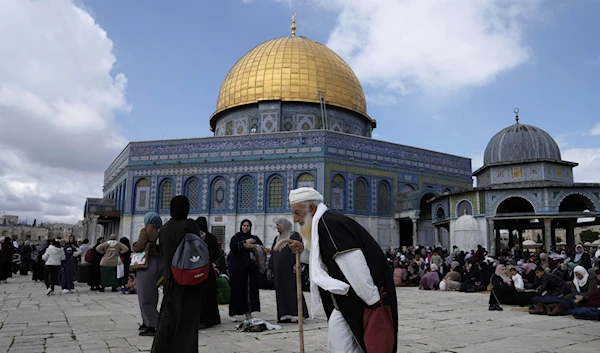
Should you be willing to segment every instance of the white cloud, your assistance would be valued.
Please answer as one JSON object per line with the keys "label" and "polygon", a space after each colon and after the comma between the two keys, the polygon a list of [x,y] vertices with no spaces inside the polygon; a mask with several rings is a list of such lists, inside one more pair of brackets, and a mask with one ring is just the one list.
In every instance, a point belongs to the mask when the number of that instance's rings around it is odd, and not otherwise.
{"label": "white cloud", "polygon": [[89,13],[69,0],[37,1],[32,0],[5,0],[0,3],[0,33],[8,34],[0,37],[0,126],[0,211],[31,219],[73,222],[81,219],[86,196],[101,196],[103,171],[126,144],[114,117],[114,112],[130,110],[125,95],[127,80],[123,74],[110,74],[116,59],[113,53],[113,43]]}
{"label": "white cloud", "polygon": [[397,95],[377,93],[379,94],[371,95],[366,95],[367,102],[371,104],[384,106],[395,105],[399,102]]}
{"label": "white cloud", "polygon": [[600,123],[598,123],[592,127],[589,132],[589,135],[594,136],[600,136]]}
{"label": "white cloud", "polygon": [[327,45],[347,60],[362,82],[381,88],[387,93],[404,94],[417,90],[440,94],[453,93],[463,88],[483,85],[493,80],[498,74],[527,62],[531,57],[531,51],[522,37],[524,18],[529,19],[536,9],[537,1],[524,2],[515,0],[477,1],[370,0],[311,0],[316,4],[338,13],[338,21],[329,38]]}
{"label": "white cloud", "polygon": [[573,169],[575,182],[592,182],[596,183],[600,182],[600,148],[574,148],[565,150],[561,153],[563,160],[579,163],[579,165]]}

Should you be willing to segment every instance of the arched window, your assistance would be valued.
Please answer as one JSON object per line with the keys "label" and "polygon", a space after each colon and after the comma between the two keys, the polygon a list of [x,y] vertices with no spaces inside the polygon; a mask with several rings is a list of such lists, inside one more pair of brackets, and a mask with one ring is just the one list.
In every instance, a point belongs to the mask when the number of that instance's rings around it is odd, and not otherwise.
{"label": "arched window", "polygon": [[172,181],[171,181],[167,179],[162,183],[160,191],[160,195],[159,210],[162,212],[170,210],[170,203],[173,197],[174,191],[173,185]]}
{"label": "arched window", "polygon": [[199,191],[200,193],[199,183],[197,179],[196,178],[192,178],[188,180],[188,181],[185,188],[185,196],[187,196],[189,200],[191,210],[195,210],[199,209],[200,205],[199,204]]}
{"label": "arched window", "polygon": [[338,174],[333,177],[332,181],[331,198],[331,208],[335,210],[341,211],[345,211],[345,180],[343,176]]}
{"label": "arched window", "polygon": [[363,178],[359,178],[356,182],[354,191],[355,197],[355,210],[358,212],[367,212],[368,203],[367,198],[367,181]]}
{"label": "arched window", "polygon": [[297,177],[297,187],[310,187],[314,188],[315,186],[315,182],[314,177],[312,174],[308,173],[303,173]]}
{"label": "arched window", "polygon": [[255,209],[255,193],[254,180],[248,176],[244,176],[240,181],[238,185],[238,198],[237,202],[238,208],[238,212],[243,211],[249,211]]}
{"label": "arched window", "polygon": [[472,215],[473,215],[473,210],[471,205],[467,200],[463,200],[459,202],[457,206],[457,215],[455,216],[459,217],[465,214]]}
{"label": "arched window", "polygon": [[271,178],[269,182],[268,191],[268,209],[283,209],[283,181],[280,176],[276,175]]}
{"label": "arched window", "polygon": [[226,185],[225,180],[221,177],[214,179],[212,187],[211,210],[225,210],[226,206],[226,201],[225,197],[226,193]]}
{"label": "arched window", "polygon": [[377,207],[378,205],[378,213],[382,215],[390,215],[390,189],[388,183],[384,181],[381,181],[378,186],[378,202]]}
{"label": "arched window", "polygon": [[150,182],[146,179],[142,178],[137,181],[135,185],[135,200],[134,209],[135,211],[146,212],[149,210],[148,206],[148,202],[149,198],[148,198],[150,191]]}

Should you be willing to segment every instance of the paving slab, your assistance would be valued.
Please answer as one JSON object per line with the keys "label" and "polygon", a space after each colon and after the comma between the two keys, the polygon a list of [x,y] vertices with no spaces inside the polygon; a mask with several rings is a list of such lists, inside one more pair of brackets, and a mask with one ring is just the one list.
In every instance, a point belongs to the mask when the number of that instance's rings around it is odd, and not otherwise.
{"label": "paving slab", "polygon": [[[396,288],[399,304],[399,353],[460,353],[499,352],[552,353],[556,352],[583,353],[600,352],[600,322],[577,320],[570,316],[556,317],[533,315],[520,311],[511,311],[509,305],[501,312],[487,310],[488,294],[432,291],[420,291],[415,288]],[[76,293],[62,294],[59,286],[53,295],[45,296],[45,285],[31,281],[29,277],[17,275],[0,285],[0,353],[72,353],[120,353],[149,352],[153,338],[139,336],[138,326],[141,322],[137,296],[90,291],[86,285],[76,283]],[[235,324],[228,318],[228,306],[222,304],[219,308],[223,324],[199,331],[198,345],[200,353],[254,353],[277,352],[284,353],[299,352],[298,326],[293,324],[284,324],[280,330],[257,333],[241,333],[235,331]],[[327,324],[324,312],[320,310],[315,318],[304,322],[305,352],[327,352]],[[262,312],[254,316],[276,324],[275,292],[267,290],[260,290]]]}

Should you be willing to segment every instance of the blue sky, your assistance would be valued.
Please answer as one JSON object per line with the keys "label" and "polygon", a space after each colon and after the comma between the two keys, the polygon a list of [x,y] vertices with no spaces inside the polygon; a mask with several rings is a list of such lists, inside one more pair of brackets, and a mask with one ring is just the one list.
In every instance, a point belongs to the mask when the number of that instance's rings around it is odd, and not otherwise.
{"label": "blue sky", "polygon": [[4,60],[0,73],[0,121],[6,126],[0,130],[0,186],[0,212],[54,221],[80,220],[85,197],[101,196],[103,172],[129,141],[211,136],[208,119],[214,111],[221,82],[237,60],[256,45],[272,38],[289,35],[292,13],[297,12],[297,33],[325,44],[342,56],[356,72],[367,95],[368,113],[379,122],[374,138],[473,158],[473,169],[479,168],[487,142],[499,130],[514,123],[513,108],[519,107],[521,122],[544,128],[560,143],[564,159],[582,164],[574,170],[577,181],[600,181],[600,40],[600,1],[534,0],[463,1],[458,2],[403,0],[230,0],[214,1],[8,0],[0,3],[0,53]]}
{"label": "blue sky", "polygon": [[[106,31],[115,44],[117,60],[114,71],[124,72],[128,79],[127,99],[133,108],[129,114],[122,114],[118,121],[127,139],[132,140],[209,136],[208,118],[214,110],[220,84],[233,64],[250,49],[268,39],[289,35],[291,13],[297,12],[298,34],[326,44],[338,20],[335,11],[309,5],[264,0],[247,3],[240,1],[183,1],[175,6],[167,2],[154,1],[142,6],[137,2],[128,1],[122,2],[96,0],[84,2],[92,9],[97,21]],[[487,84],[477,87],[467,87],[442,98],[419,92],[400,96],[395,104],[380,105],[369,100],[368,111],[379,123],[374,135],[379,139],[476,158],[484,150],[488,140],[498,131],[514,122],[513,107],[520,107],[522,122],[542,127],[567,147],[592,148],[600,146],[598,136],[582,136],[600,121],[600,46],[596,36],[600,31],[600,2],[546,1],[538,9],[537,17],[523,23],[523,43],[531,49],[531,59],[517,67],[499,73]],[[377,95],[377,87],[363,83],[367,95]],[[396,30],[403,31],[401,23]]]}

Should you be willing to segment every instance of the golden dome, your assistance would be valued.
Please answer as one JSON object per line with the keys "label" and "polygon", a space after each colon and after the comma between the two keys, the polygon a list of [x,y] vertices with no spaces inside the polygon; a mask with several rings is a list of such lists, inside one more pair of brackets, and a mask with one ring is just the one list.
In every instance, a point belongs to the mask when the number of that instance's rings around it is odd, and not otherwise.
{"label": "golden dome", "polygon": [[216,111],[211,117],[211,125],[214,126],[212,118],[226,109],[265,100],[275,100],[320,103],[320,92],[327,104],[351,110],[365,116],[374,126],[375,122],[367,115],[365,96],[359,81],[351,69],[342,58],[324,45],[304,37],[291,36],[274,39],[264,42],[248,52],[232,67],[222,84],[218,97]]}

